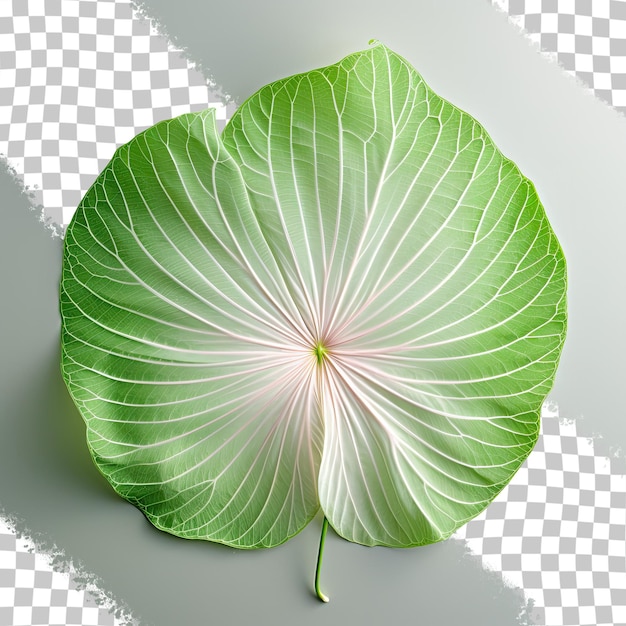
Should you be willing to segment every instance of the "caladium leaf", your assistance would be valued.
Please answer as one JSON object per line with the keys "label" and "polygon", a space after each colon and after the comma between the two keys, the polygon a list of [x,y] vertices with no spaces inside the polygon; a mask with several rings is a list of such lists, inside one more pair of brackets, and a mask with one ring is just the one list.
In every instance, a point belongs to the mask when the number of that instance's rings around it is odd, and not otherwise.
{"label": "caladium leaf", "polygon": [[272,83],[244,102],[219,136],[212,109],[159,123],[120,148],[82,201],[66,234],[61,296],[63,377],[87,425],[88,443],[95,462],[117,492],[141,509],[154,525],[173,534],[247,548],[276,546],[300,531],[320,509],[340,536],[365,545],[414,546],[443,540],[485,508],[511,478],[537,442],[540,407],[553,381],[564,337],[566,276],[563,254],[532,185],[499,151],[476,120],[433,93],[407,61],[378,43],[333,65]]}

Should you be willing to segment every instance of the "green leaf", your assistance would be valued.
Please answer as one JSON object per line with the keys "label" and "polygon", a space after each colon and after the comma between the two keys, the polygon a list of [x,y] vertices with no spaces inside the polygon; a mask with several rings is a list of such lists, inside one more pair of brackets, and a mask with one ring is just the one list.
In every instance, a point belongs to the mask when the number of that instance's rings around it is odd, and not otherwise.
{"label": "green leaf", "polygon": [[140,508],[155,526],[182,537],[205,539],[243,548],[274,547],[300,531],[321,508],[333,528],[344,538],[367,545],[414,546],[442,540],[484,509],[508,482],[537,442],[540,407],[552,384],[565,333],[565,261],[534,188],[473,118],[434,94],[406,61],[379,43],[334,65],[271,83],[242,105],[219,136],[212,109],[159,123],[120,148],[82,201],[66,234],[61,294],[63,375],[86,424],[88,443],[96,464],[118,493]]}

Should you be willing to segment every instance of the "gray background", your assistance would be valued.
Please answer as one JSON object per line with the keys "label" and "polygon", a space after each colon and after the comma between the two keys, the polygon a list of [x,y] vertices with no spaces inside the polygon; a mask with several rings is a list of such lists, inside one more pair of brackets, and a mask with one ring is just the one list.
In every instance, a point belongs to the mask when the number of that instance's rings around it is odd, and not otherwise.
{"label": "gray background", "polygon": [[[269,551],[245,552],[173,538],[153,529],[135,509],[116,497],[92,465],[83,442],[83,424],[65,390],[59,372],[57,289],[62,245],[43,229],[10,174],[0,176],[0,195],[4,221],[0,245],[3,296],[0,393],[0,494],[6,511],[19,513],[30,530],[43,532],[105,581],[106,586],[149,624],[300,624],[327,623],[509,626],[517,623],[524,600],[464,553],[462,544],[453,541],[414,550],[367,549],[328,537],[323,580],[332,602],[323,607],[310,592],[320,520],[284,546]],[[570,333],[553,395],[563,417],[578,419],[578,433],[597,435],[597,453],[626,440],[626,423],[621,395],[625,333],[623,322],[626,213],[626,119],[583,93],[575,83],[543,59],[483,0],[357,2],[321,0],[307,5],[285,1],[204,5],[196,0],[150,0],[142,4],[195,60],[200,60],[226,92],[241,100],[268,81],[330,63],[378,38],[406,57],[438,92],[482,121],[498,144],[535,183],[568,258],[570,277]]]}

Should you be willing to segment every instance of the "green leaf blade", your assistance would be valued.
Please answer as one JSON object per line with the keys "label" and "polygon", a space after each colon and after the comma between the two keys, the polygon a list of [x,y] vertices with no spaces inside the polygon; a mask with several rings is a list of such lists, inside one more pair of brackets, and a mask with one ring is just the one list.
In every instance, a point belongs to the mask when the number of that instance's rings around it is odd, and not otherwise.
{"label": "green leaf blade", "polygon": [[406,61],[380,44],[331,66],[271,83],[242,104],[219,138],[209,113],[191,114],[154,127],[121,149],[86,197],[68,232],[61,305],[64,321],[64,373],[71,392],[87,422],[89,442],[97,464],[120,493],[140,507],[157,526],[176,534],[246,547],[275,546],[299,531],[320,508],[340,536],[367,545],[412,546],[443,540],[489,504],[528,456],[538,437],[540,407],[552,384],[565,333],[565,261],[532,184],[502,155],[477,121],[434,94]]}

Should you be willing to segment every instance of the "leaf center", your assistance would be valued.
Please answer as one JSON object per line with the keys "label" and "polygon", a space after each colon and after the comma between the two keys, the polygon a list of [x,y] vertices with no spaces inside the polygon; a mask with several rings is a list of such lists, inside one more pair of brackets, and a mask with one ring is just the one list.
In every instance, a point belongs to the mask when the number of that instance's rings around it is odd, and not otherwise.
{"label": "leaf center", "polygon": [[313,348],[313,352],[316,357],[319,366],[322,365],[328,353],[328,351],[324,344],[320,341],[318,341]]}

